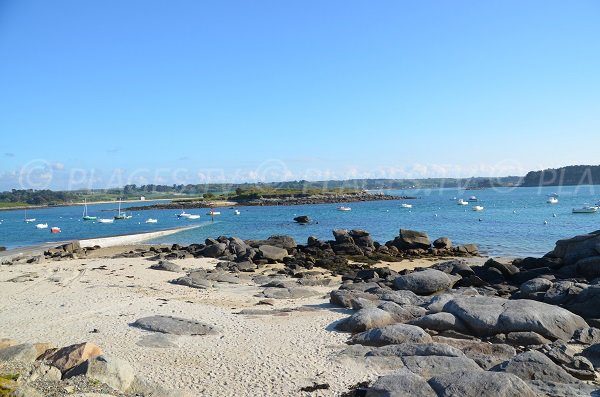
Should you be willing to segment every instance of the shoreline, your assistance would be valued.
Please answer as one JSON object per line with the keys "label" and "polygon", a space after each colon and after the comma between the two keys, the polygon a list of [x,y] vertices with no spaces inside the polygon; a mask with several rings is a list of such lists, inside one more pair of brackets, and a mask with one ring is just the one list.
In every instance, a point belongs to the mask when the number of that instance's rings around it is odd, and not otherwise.
{"label": "shoreline", "polygon": [[[32,205],[24,206],[4,207],[0,207],[0,211],[22,210],[39,209],[45,209],[65,207],[78,206],[82,206],[85,204],[90,205],[118,203],[120,201],[110,200],[104,200],[102,201],[96,201],[84,203],[85,202],[69,203],[65,203],[53,205]],[[164,198],[160,199],[155,199],[141,200],[137,199],[133,200],[122,200],[121,203],[149,202],[164,201],[171,201],[176,199],[174,198],[169,198],[167,199]]]}
{"label": "shoreline", "polygon": [[125,246],[133,244],[137,244],[154,238],[171,235],[184,231],[201,227],[201,225],[190,225],[180,227],[164,229],[163,230],[148,232],[122,234],[93,238],[66,240],[13,248],[7,249],[4,251],[0,251],[0,258],[6,259],[11,257],[20,256],[32,255],[60,245],[76,242],[83,246],[91,246],[98,245],[103,248],[106,247]]}

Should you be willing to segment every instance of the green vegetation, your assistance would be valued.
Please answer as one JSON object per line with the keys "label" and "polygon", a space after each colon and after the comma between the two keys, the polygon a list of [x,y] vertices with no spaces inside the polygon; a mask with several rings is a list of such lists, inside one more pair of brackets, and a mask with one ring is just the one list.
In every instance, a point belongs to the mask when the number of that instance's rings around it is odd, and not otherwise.
{"label": "green vegetation", "polygon": [[16,389],[17,385],[16,382],[20,375],[16,374],[0,374],[0,397],[6,397],[10,396],[12,392]]}
{"label": "green vegetation", "polygon": [[547,169],[539,171],[531,171],[524,177],[523,186],[556,186],[579,185],[588,185],[600,184],[600,166],[582,165],[575,166],[569,166],[556,169]]}

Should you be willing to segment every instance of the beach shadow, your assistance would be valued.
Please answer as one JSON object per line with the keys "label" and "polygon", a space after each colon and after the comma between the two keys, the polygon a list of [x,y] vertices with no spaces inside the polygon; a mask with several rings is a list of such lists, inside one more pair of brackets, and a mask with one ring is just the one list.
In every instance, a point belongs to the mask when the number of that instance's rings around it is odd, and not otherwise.
{"label": "beach shadow", "polygon": [[[303,306],[322,310],[330,310],[330,311],[342,314],[349,316],[356,312],[352,309],[340,307],[330,303],[322,303],[320,304],[315,304],[305,305]],[[343,332],[336,329],[336,326],[343,321],[345,321],[347,317],[335,321],[328,325],[325,329],[326,331],[338,333],[342,333],[346,334],[348,332]]]}

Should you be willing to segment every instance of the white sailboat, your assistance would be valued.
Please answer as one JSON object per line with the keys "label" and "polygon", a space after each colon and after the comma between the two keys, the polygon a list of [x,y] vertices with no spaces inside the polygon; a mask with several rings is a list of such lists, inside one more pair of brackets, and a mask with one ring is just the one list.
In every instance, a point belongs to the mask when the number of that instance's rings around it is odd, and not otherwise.
{"label": "white sailboat", "polygon": [[37,224],[34,226],[38,229],[44,229],[48,228],[48,224],[47,223],[43,224],[39,223],[41,224]]}
{"label": "white sailboat", "polygon": [[25,216],[24,221],[27,222],[27,223],[36,221],[36,218],[27,218],[27,209],[25,209]]}
{"label": "white sailboat", "polygon": [[158,221],[157,219],[153,218],[149,218],[144,222],[147,223],[157,223]]}

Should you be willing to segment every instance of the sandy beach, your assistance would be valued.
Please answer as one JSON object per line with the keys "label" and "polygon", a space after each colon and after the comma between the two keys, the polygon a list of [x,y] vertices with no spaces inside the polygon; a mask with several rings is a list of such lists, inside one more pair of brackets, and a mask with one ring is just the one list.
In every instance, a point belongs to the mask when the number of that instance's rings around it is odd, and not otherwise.
{"label": "sandy beach", "polygon": [[[327,287],[309,287],[318,294],[309,298],[268,300],[269,305],[259,304],[265,298],[258,296],[263,289],[244,274],[240,284],[218,283],[217,288],[197,289],[168,283],[181,274],[149,269],[153,262],[143,258],[108,258],[118,253],[134,250],[141,246],[113,246],[90,252],[88,258],[2,266],[0,274],[0,309],[4,315],[0,326],[0,337],[18,339],[21,343],[46,341],[61,346],[87,341],[101,346],[104,352],[129,361],[140,374],[166,388],[184,391],[194,396],[236,396],[249,395],[296,396],[302,394],[300,389],[315,384],[328,384],[329,388],[309,395],[336,396],[359,382],[375,379],[380,373],[375,369],[338,355],[347,346],[348,334],[335,331],[332,325],[352,312],[329,304],[329,292],[341,285],[339,276]],[[130,326],[136,319],[152,315],[168,315],[199,321],[216,326],[221,330],[217,335],[191,336],[165,335],[158,344],[166,344],[170,347],[151,347],[154,333]],[[186,270],[214,268],[218,260],[207,258],[173,260]],[[414,268],[415,262],[404,261],[395,263],[395,267]],[[260,309],[260,314],[239,314],[242,309]],[[260,272],[273,274],[278,265],[269,265]],[[435,262],[420,260],[415,264],[430,265]]]}

